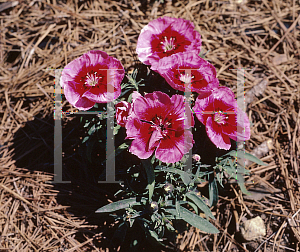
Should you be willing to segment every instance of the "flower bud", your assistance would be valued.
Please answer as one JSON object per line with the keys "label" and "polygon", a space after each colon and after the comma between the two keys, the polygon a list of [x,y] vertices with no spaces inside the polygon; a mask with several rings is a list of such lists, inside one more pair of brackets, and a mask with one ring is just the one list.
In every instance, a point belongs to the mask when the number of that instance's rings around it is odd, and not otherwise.
{"label": "flower bud", "polygon": [[150,204],[150,209],[154,212],[156,212],[158,209],[158,203],[156,201],[152,201]]}
{"label": "flower bud", "polygon": [[173,192],[174,186],[172,184],[168,183],[167,182],[164,186],[164,188],[165,192],[169,193]]}
{"label": "flower bud", "polygon": [[196,154],[195,154],[191,157],[197,162],[199,162],[201,158],[200,155]]}

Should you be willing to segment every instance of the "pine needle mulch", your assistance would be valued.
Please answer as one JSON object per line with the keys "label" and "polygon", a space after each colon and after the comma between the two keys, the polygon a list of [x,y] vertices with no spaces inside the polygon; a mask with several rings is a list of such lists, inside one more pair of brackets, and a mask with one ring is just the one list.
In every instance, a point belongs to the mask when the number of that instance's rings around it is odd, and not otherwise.
{"label": "pine needle mulch", "polygon": [[[68,62],[92,49],[102,50],[119,59],[127,70],[136,61],[135,47],[140,30],[151,20],[164,15],[192,20],[202,37],[203,52],[209,51],[205,57],[216,67],[221,85],[228,86],[237,91],[237,69],[245,67],[245,100],[248,115],[252,122],[251,138],[246,144],[246,150],[262,158],[269,165],[263,166],[248,163],[251,174],[246,177],[246,186],[252,192],[251,196],[242,195],[233,180],[224,185],[225,191],[221,190],[219,204],[212,209],[216,217],[215,225],[221,230],[219,235],[207,235],[193,228],[179,235],[175,246],[177,251],[298,251],[300,242],[299,214],[300,198],[299,192],[300,128],[300,6],[296,0],[284,1],[273,0],[253,1],[242,0],[218,1],[177,1],[161,3],[147,0],[101,1],[57,1],[43,0],[37,1],[22,0],[13,2],[0,1],[0,113],[1,117],[0,134],[0,251],[109,251],[114,225],[110,220],[104,220],[93,213],[96,209],[114,199],[109,186],[93,185],[88,172],[76,177],[84,166],[74,153],[77,148],[75,139],[80,131],[76,125],[77,119],[63,115],[64,164],[68,167],[64,175],[73,183],[53,185],[53,146],[54,70],[65,66]],[[266,225],[267,233],[265,237],[251,242],[244,242],[239,234],[241,222],[259,215]],[[63,110],[70,109],[68,102],[63,101]],[[116,251],[123,251],[120,246]]]}

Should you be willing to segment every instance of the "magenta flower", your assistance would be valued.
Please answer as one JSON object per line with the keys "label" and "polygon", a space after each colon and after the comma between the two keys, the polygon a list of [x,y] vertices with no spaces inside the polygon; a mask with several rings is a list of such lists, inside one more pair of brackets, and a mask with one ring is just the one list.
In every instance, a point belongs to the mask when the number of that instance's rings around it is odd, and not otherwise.
{"label": "magenta flower", "polygon": [[247,114],[240,109],[237,105],[234,94],[230,88],[224,87],[220,87],[211,91],[210,95],[201,98],[197,97],[193,109],[199,121],[205,125],[207,134],[210,139],[218,148],[228,150],[231,148],[230,138],[236,141],[244,141],[250,139],[250,125],[249,120]]}
{"label": "magenta flower", "polygon": [[161,17],[148,23],[142,30],[138,39],[136,51],[140,60],[147,65],[151,65],[151,69],[156,71],[159,60],[170,55],[181,52],[192,52],[198,55],[200,53],[201,41],[201,37],[199,33],[194,30],[194,26],[192,22],[184,19],[178,18],[165,17]]}
{"label": "magenta flower", "polygon": [[63,71],[61,76],[60,83],[63,88],[66,99],[75,107],[81,110],[87,110],[93,107],[97,103],[108,103],[119,97],[121,91],[121,87],[120,85],[125,73],[124,69],[119,60],[110,56],[106,53],[98,50],[99,51],[91,51],[74,60],[68,64]]}
{"label": "magenta flower", "polygon": [[127,123],[128,118],[132,113],[132,104],[135,100],[137,98],[141,96],[141,94],[136,91],[135,90],[132,94],[132,103],[129,103],[125,101],[122,101],[115,105],[116,113],[116,118],[117,122],[120,126],[125,127],[126,121]]}
{"label": "magenta flower", "polygon": [[125,127],[125,125],[127,121],[128,116],[131,114],[132,106],[132,104],[125,101],[122,101],[115,105],[116,113],[116,118],[117,122],[120,126]]}
{"label": "magenta flower", "polygon": [[194,53],[186,52],[184,53],[178,53],[164,58],[159,61],[158,67],[158,71],[163,78],[175,89],[182,91],[185,91],[185,87],[187,86],[187,91],[197,92],[201,92],[206,90],[210,90],[219,86],[219,82],[216,76],[216,71],[214,66]]}
{"label": "magenta flower", "polygon": [[[145,97],[137,97],[133,104],[133,110],[125,126],[127,135],[126,139],[134,139],[130,148],[130,152],[142,159],[146,159],[150,157],[155,150],[155,157],[163,162],[170,163],[174,163],[181,160],[184,154],[186,154],[192,147],[194,142],[192,133],[188,129],[194,125],[194,120],[190,109],[185,111],[184,97],[180,95],[173,95],[171,98],[164,93],[157,91],[157,92],[146,94]],[[188,117],[184,114],[190,113],[190,119],[188,122]]]}

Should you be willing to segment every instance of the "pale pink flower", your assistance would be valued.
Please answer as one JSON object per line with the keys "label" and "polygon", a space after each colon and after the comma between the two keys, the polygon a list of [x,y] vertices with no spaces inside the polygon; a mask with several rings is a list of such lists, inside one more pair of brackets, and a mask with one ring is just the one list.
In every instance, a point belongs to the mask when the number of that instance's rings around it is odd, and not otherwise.
{"label": "pale pink flower", "polygon": [[[132,112],[127,121],[125,126],[127,135],[126,139],[133,139],[130,149],[130,152],[142,159],[146,159],[150,157],[154,151],[157,159],[167,163],[174,163],[181,160],[184,154],[186,154],[192,147],[194,142],[192,133],[188,129],[194,125],[194,119],[189,108],[187,112],[185,109],[184,96],[178,95],[173,95],[171,98],[164,93],[158,91],[147,94],[143,97],[141,96],[135,99]],[[191,117],[190,122],[186,113],[190,113]]]}
{"label": "pale pink flower", "polygon": [[87,110],[93,107],[97,103],[108,103],[119,97],[121,91],[121,87],[120,85],[124,76],[125,71],[120,61],[104,52],[97,50],[99,51],[91,51],[74,60],[68,64],[63,71],[61,76],[60,83],[63,88],[66,99],[75,107],[81,110]]}
{"label": "pale pink flower", "polygon": [[165,17],[160,17],[160,18],[150,21],[142,30],[138,38],[136,51],[140,60],[147,65],[151,65],[151,69],[157,71],[157,66],[160,59],[164,58],[176,53],[183,52],[192,52],[198,55],[200,53],[201,41],[201,37],[199,33],[194,30],[194,26],[191,21],[179,18]]}
{"label": "pale pink flower", "polygon": [[164,58],[159,61],[158,68],[158,72],[161,76],[165,78],[169,85],[175,89],[182,91],[202,92],[206,90],[210,90],[219,86],[219,82],[216,76],[216,71],[214,66],[194,53],[188,52],[183,53],[178,53]]}
{"label": "pale pink flower", "polygon": [[247,114],[240,109],[237,105],[234,94],[230,88],[224,87],[220,87],[211,91],[209,95],[200,97],[199,95],[196,100],[193,109],[196,115],[200,122],[206,126],[206,130],[207,134],[210,139],[218,148],[228,150],[231,148],[230,138],[236,141],[244,141],[250,139],[250,125],[249,120]]}

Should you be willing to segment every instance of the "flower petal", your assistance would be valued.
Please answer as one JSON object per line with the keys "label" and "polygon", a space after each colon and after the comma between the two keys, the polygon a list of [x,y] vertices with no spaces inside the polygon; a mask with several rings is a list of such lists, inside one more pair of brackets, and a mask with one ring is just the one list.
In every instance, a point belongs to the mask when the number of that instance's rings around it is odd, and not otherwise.
{"label": "flower petal", "polygon": [[175,89],[182,91],[187,91],[198,92],[198,93],[216,88],[219,86],[219,82],[216,76],[216,71],[213,65],[211,64],[194,53],[190,52],[183,52],[174,54],[168,57],[165,57],[160,60],[158,64],[157,70],[162,77],[164,77],[168,84]]}
{"label": "flower petal", "polygon": [[216,123],[213,122],[212,117],[208,117],[206,123],[206,130],[207,134],[210,139],[218,148],[222,149],[229,150],[231,146],[230,140],[228,136],[222,133],[221,129],[218,129]]}
{"label": "flower petal", "polygon": [[137,156],[141,159],[145,159],[149,158],[152,154],[154,150],[155,149],[147,149],[147,142],[145,138],[135,138],[131,144],[129,151],[133,154]]}
{"label": "flower petal", "polygon": [[178,137],[166,138],[160,141],[160,143],[155,152],[155,157],[163,162],[169,163],[173,163],[177,162],[181,160],[184,154],[188,153],[188,152],[192,147],[194,142],[193,140],[193,136],[191,132],[187,130],[183,131],[182,130],[180,134]]}
{"label": "flower petal", "polygon": [[95,102],[93,102],[83,97],[81,98],[75,103],[74,107],[78,108],[80,110],[88,110],[92,108],[95,104]]}

